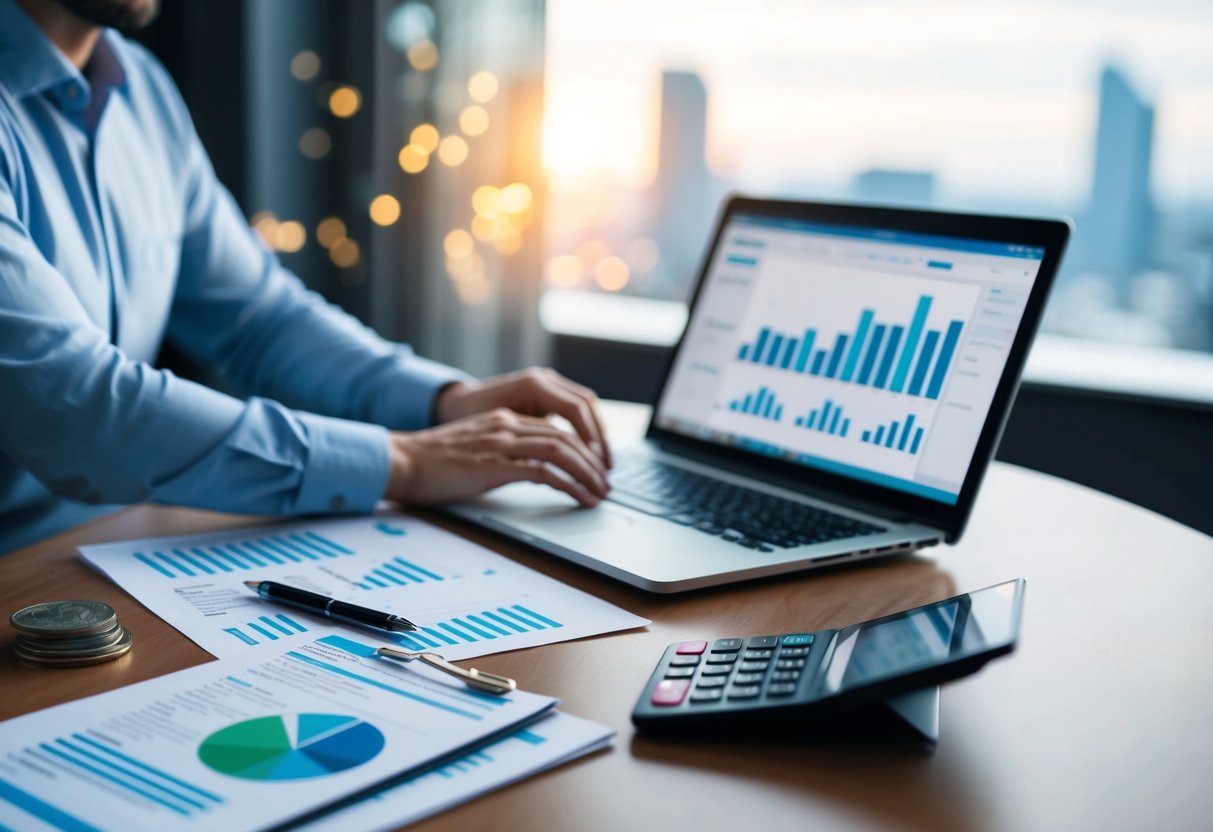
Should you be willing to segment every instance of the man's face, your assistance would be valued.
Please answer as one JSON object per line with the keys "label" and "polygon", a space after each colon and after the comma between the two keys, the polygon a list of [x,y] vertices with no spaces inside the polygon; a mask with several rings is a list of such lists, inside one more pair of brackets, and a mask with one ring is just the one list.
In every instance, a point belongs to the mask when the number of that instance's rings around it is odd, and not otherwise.
{"label": "man's face", "polygon": [[159,10],[160,0],[58,0],[62,5],[79,17],[89,22],[116,29],[126,34],[130,34],[143,28],[155,18]]}

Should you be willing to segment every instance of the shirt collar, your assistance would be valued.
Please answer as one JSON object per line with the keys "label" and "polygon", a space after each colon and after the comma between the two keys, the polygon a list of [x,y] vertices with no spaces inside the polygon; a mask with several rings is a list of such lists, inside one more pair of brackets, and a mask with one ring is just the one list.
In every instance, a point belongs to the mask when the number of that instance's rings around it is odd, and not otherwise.
{"label": "shirt collar", "polygon": [[[0,0],[0,81],[16,98],[21,99],[49,91],[62,106],[83,108],[95,92],[86,78],[59,50],[14,0]],[[107,28],[98,40],[88,69],[94,87],[119,88],[127,84],[120,36]]]}

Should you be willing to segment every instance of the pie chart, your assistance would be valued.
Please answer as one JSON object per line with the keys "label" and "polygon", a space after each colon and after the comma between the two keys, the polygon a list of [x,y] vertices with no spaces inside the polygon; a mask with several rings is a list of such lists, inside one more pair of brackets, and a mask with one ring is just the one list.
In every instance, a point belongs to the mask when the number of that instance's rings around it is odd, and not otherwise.
{"label": "pie chart", "polygon": [[277,715],[257,718],[232,724],[211,734],[201,743],[198,753],[202,762],[216,772],[248,780],[271,781],[289,781],[327,776],[359,766],[373,759],[384,748],[385,738],[376,727],[355,717],[346,715],[304,713],[295,715]]}

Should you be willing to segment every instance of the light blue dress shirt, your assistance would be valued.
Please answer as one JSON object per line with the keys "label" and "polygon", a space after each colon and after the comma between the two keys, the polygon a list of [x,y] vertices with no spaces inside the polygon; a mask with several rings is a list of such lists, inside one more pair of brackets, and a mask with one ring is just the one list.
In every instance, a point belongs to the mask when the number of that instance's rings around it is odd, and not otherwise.
{"label": "light blue dress shirt", "polygon": [[[216,177],[175,87],[161,65],[142,48],[106,30],[84,74],[69,63],[13,0],[0,0],[0,552],[16,548],[129,502],[152,501],[227,511],[274,514],[368,511],[382,497],[389,472],[385,429],[414,429],[427,426],[438,389],[464,376],[382,339],[302,286],[260,242]],[[232,387],[252,398],[233,398],[150,366],[165,338],[189,356],[220,369]]]}

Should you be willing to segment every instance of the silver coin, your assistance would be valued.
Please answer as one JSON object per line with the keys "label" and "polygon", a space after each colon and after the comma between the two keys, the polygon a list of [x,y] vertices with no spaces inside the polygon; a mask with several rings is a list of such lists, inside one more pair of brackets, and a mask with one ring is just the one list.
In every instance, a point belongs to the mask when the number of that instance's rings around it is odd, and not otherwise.
{"label": "silver coin", "polygon": [[17,644],[32,651],[36,650],[41,652],[52,653],[69,653],[86,652],[111,646],[121,640],[125,629],[116,624],[111,630],[94,636],[58,639],[47,639],[24,635],[18,635],[16,640]]}
{"label": "silver coin", "polygon": [[126,654],[131,650],[132,638],[128,631],[123,630],[123,636],[120,641],[103,651],[86,655],[64,656],[47,656],[29,652],[19,645],[15,648],[15,653],[20,660],[27,664],[40,667],[50,667],[61,668],[85,666],[99,664],[116,659]]}
{"label": "silver coin", "polygon": [[10,618],[11,625],[20,632],[44,638],[69,638],[99,634],[111,630],[117,620],[115,610],[107,603],[91,600],[64,600],[38,604],[16,611]]}

